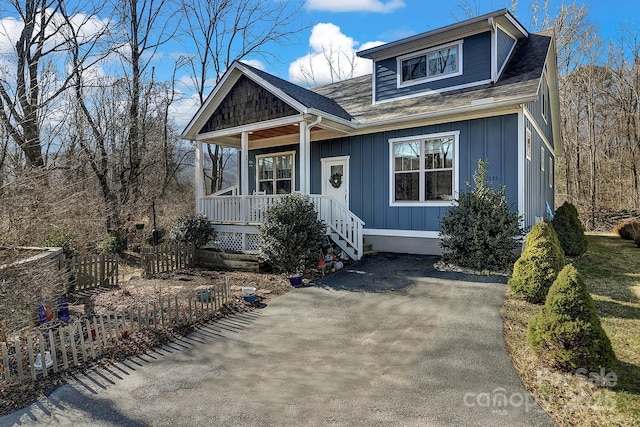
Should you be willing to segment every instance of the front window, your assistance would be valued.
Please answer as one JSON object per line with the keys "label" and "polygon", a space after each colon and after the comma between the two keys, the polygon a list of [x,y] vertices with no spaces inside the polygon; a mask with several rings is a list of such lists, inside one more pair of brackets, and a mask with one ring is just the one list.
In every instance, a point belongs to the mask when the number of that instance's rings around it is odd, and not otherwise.
{"label": "front window", "polygon": [[399,85],[417,83],[461,74],[461,63],[460,59],[461,46],[461,42],[455,42],[433,49],[422,51],[416,54],[406,55],[398,58],[400,79]]}
{"label": "front window", "polygon": [[288,194],[292,192],[294,187],[294,183],[293,179],[294,173],[294,152],[288,152],[269,155],[264,155],[256,156],[257,166],[257,190],[266,194]]}
{"label": "front window", "polygon": [[429,135],[413,138],[403,138],[391,140],[392,170],[392,203],[401,203],[450,201],[454,198],[455,184],[455,153],[457,142],[458,132],[453,133]]}

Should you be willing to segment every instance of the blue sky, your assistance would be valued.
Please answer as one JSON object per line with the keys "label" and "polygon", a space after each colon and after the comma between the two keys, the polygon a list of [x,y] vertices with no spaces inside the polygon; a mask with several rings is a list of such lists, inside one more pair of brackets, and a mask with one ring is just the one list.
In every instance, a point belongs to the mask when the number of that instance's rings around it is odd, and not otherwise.
{"label": "blue sky", "polygon": [[[450,24],[466,18],[465,12],[460,6],[465,1],[451,0],[307,0],[303,14],[303,23],[310,27],[299,36],[299,44],[283,49],[278,55],[284,64],[265,64],[265,69],[283,78],[295,80],[289,71],[290,64],[303,56],[316,51],[310,43],[310,38],[317,24],[332,24],[339,29],[339,33],[325,29],[326,38],[318,35],[327,44],[334,40],[339,40],[341,35],[353,41],[353,48],[357,50],[373,42],[387,42]],[[640,0],[586,0],[577,4],[583,4],[590,10],[589,17],[600,29],[600,35],[605,41],[615,37],[621,26],[634,29],[640,34]],[[509,8],[512,2],[507,0],[473,0],[466,2],[475,13],[485,13],[504,8]],[[530,0],[520,0],[516,9],[516,17],[527,28],[532,27],[532,18]],[[551,18],[555,16],[563,0],[548,0]],[[340,45],[345,46],[345,40]]]}
{"label": "blue sky", "polygon": [[[275,75],[302,85],[317,86],[331,82],[331,76],[323,52],[331,52],[333,58],[341,60],[339,68],[343,71],[351,70],[350,61],[356,61],[353,68],[356,76],[370,72],[371,66],[370,61],[357,58],[354,54],[357,50],[392,41],[454,23],[467,17],[460,4],[469,5],[475,15],[511,7],[512,0],[294,0],[305,1],[298,24],[305,28],[289,46],[282,47],[276,44],[264,48],[279,60],[267,62],[264,57],[246,57],[246,61]],[[590,9],[589,19],[599,27],[601,38],[606,42],[614,39],[623,27],[640,37],[640,0],[576,0]],[[193,94],[192,77],[187,66],[177,73],[178,83],[176,87],[179,93],[172,107],[175,125],[181,129],[195,112],[198,106],[197,97]],[[11,68],[11,62],[5,62],[5,58],[10,58],[22,25],[20,19],[6,5],[0,8],[0,71]],[[153,60],[158,80],[168,79],[176,58],[195,54],[187,42],[164,44]],[[531,2],[542,4],[548,1],[551,18],[555,16],[561,4],[562,0],[517,0],[516,17],[527,29],[532,26]],[[100,16],[92,23],[96,29],[109,24],[105,17]],[[69,0],[81,10],[84,3],[79,0]],[[310,63],[314,75],[310,77]],[[96,75],[101,72],[96,65]],[[105,69],[110,64],[101,64]],[[166,76],[161,75],[164,69]]]}

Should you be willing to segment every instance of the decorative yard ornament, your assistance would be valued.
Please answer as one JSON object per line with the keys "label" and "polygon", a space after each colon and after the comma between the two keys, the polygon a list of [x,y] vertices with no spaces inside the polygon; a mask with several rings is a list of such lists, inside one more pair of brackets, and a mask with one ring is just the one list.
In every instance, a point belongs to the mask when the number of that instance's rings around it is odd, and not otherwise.
{"label": "decorative yard ornament", "polygon": [[332,174],[329,180],[331,184],[334,188],[340,188],[340,187],[342,183],[342,174],[338,173]]}

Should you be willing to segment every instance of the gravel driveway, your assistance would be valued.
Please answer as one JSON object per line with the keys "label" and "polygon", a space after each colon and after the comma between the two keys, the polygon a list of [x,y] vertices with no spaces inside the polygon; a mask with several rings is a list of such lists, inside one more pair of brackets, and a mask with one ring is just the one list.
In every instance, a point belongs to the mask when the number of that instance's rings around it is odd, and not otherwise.
{"label": "gravel driveway", "polygon": [[0,418],[0,425],[14,425],[179,426],[221,425],[226,426],[400,426],[488,425],[497,426],[554,425],[523,387],[510,362],[503,342],[500,309],[504,296],[504,280],[435,272],[432,257],[380,254],[322,280],[317,286],[299,289],[271,301],[267,307],[207,325],[182,340],[149,354],[106,369],[96,370],[54,391],[45,399],[15,413]]}

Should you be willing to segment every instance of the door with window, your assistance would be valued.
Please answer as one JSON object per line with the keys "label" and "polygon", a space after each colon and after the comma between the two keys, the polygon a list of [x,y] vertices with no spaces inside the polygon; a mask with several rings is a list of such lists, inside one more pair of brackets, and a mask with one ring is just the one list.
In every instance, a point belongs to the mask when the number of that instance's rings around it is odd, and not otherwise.
{"label": "door with window", "polygon": [[321,159],[322,165],[322,194],[331,196],[346,208],[349,209],[349,156],[341,156]]}

